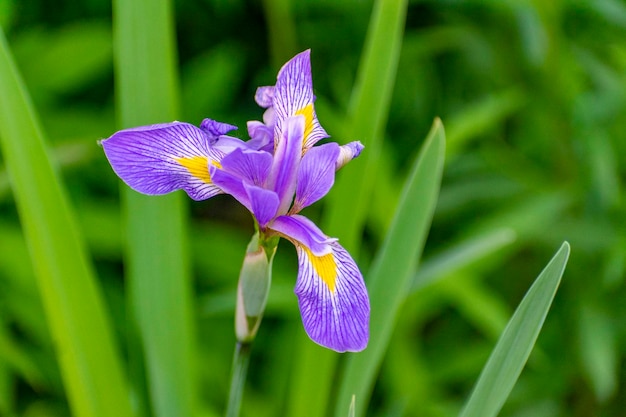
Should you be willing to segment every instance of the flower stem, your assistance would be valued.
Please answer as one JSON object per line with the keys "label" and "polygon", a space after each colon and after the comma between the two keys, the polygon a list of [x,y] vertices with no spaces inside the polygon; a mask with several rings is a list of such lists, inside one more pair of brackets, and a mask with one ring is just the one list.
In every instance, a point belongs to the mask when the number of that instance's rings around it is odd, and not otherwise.
{"label": "flower stem", "polygon": [[227,408],[225,416],[228,417],[238,417],[239,415],[243,393],[251,351],[251,342],[237,342],[234,354],[233,361],[231,379],[231,383]]}

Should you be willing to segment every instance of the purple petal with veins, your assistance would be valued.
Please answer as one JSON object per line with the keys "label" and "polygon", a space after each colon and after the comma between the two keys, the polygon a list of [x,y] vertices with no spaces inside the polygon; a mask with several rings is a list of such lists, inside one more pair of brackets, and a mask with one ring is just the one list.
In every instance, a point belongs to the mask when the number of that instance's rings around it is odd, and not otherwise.
{"label": "purple petal with veins", "polygon": [[214,166],[210,166],[209,169],[211,177],[215,185],[219,187],[223,192],[232,196],[251,212],[253,212],[249,197],[244,185],[244,181],[238,176],[218,168]]}
{"label": "purple petal with veins", "polygon": [[329,137],[327,133],[320,125],[314,110],[313,104],[315,100],[313,92],[310,56],[310,50],[306,50],[293,58],[282,67],[278,74],[274,94],[273,107],[276,112],[276,137],[280,137],[285,122],[289,117],[299,114],[306,116],[304,145],[307,149],[321,139]]}
{"label": "purple petal with veins", "polygon": [[291,215],[287,216],[280,216],[276,218],[270,226],[270,228],[280,233],[293,242],[299,242],[309,248],[314,254],[319,256],[327,254],[330,249],[328,244],[337,240],[328,237],[309,219],[301,215]]}
{"label": "purple petal with veins", "polygon": [[223,153],[210,146],[211,137],[203,130],[188,123],[172,122],[172,123],[151,125],[122,130],[100,142],[113,169],[124,182],[136,191],[149,195],[164,194],[179,189],[185,190],[189,196],[195,200],[207,199],[221,192],[211,181],[208,169],[209,164],[217,162],[223,157]]}
{"label": "purple petal with veins", "polygon": [[305,330],[311,339],[321,345],[339,352],[363,350],[367,345],[369,338],[370,305],[367,292],[362,275],[354,261],[345,249],[335,241],[328,245],[331,249],[327,255],[320,257],[301,245],[296,245],[299,262],[298,278],[295,289]]}
{"label": "purple petal with veins", "polygon": [[292,201],[296,186],[297,174],[298,168],[302,154],[302,147],[304,127],[304,119],[301,115],[287,119],[284,130],[275,152],[272,168],[268,179],[267,186],[272,189],[278,194],[280,201],[279,213],[284,214],[288,211]]}
{"label": "purple petal with veins", "polygon": [[220,122],[207,118],[205,118],[201,123],[200,128],[205,131],[211,136],[215,137],[225,135],[230,131],[237,130],[236,126],[225,123]]}
{"label": "purple petal with veins", "polygon": [[267,152],[248,150],[236,149],[222,159],[221,164],[221,169],[230,173],[251,184],[259,186],[263,186],[268,178],[270,171],[272,167],[273,159],[271,154]]}
{"label": "purple petal with veins", "polygon": [[255,100],[258,105],[264,108],[268,108],[268,107],[272,106],[273,101],[275,92],[275,86],[265,86],[263,87],[258,87],[255,94]]}
{"label": "purple petal with veins", "polygon": [[251,211],[261,228],[265,228],[269,222],[273,219],[276,214],[278,208],[279,202],[278,196],[275,192],[256,186],[244,183],[244,188],[246,189],[250,203]]}
{"label": "purple petal with veins", "polygon": [[248,133],[251,138],[247,143],[250,148],[258,150],[264,150],[269,152],[273,152],[274,144],[274,140],[273,136],[274,130],[273,125],[271,128],[267,126],[261,122],[257,121],[248,121],[247,124]]}
{"label": "purple petal with veins", "polygon": [[303,157],[299,167],[294,206],[291,212],[297,212],[317,201],[328,193],[334,183],[335,173],[336,161],[340,152],[339,147],[336,143],[329,143],[323,145],[310,148]]}

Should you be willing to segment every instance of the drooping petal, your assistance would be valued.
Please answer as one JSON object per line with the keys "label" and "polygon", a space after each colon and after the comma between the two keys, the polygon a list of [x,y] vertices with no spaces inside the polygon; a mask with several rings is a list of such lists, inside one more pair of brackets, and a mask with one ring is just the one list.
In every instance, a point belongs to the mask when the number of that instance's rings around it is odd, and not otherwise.
{"label": "drooping petal", "polygon": [[353,159],[359,156],[364,147],[360,141],[354,141],[340,147],[340,152],[336,162],[336,170],[340,169]]}
{"label": "drooping petal", "polygon": [[261,228],[265,228],[269,222],[273,219],[276,214],[279,204],[279,200],[277,194],[272,191],[264,189],[260,187],[243,183],[244,187],[248,195],[250,202],[250,207],[251,211]]}
{"label": "drooping petal", "polygon": [[304,118],[300,116],[296,116],[286,119],[285,128],[274,154],[273,163],[267,183],[267,188],[273,189],[279,196],[280,202],[279,213],[286,214],[291,204],[296,186],[298,168],[302,155],[302,147],[304,124]]}
{"label": "drooping petal", "polygon": [[221,160],[221,169],[237,176],[243,180],[253,185],[262,186],[266,181],[270,173],[272,166],[273,159],[271,154],[267,152],[249,150],[235,149]]}
{"label": "drooping petal", "polygon": [[304,327],[310,338],[316,343],[339,352],[363,350],[367,345],[369,338],[369,328],[370,308],[368,294],[361,274],[357,266],[346,250],[337,242],[329,243],[332,252],[322,256],[316,256],[306,246],[296,245],[299,262],[299,271],[295,290],[298,300]]}
{"label": "drooping petal", "polygon": [[138,192],[151,195],[168,193],[178,189],[184,189],[193,200],[201,200],[209,198],[222,191],[212,183],[208,165],[218,165],[223,156],[222,152],[209,146],[216,139],[201,129],[188,123],[172,122],[122,130],[101,142],[107,157],[114,171],[125,183]]}
{"label": "drooping petal", "polygon": [[314,255],[321,256],[328,254],[330,250],[329,243],[337,240],[328,237],[309,219],[300,215],[291,215],[287,216],[279,216],[273,222],[270,227],[284,236],[295,244],[299,243],[305,245]]}
{"label": "drooping petal", "polygon": [[275,139],[279,140],[287,118],[296,115],[305,116],[304,147],[309,148],[318,141],[329,136],[319,123],[313,105],[315,98],[313,93],[310,54],[310,50],[306,50],[293,58],[284,65],[278,73],[273,100],[273,107],[276,112],[276,130]]}
{"label": "drooping petal", "polygon": [[292,212],[297,212],[317,201],[325,195],[326,195],[334,183],[337,159],[340,153],[339,145],[335,143],[329,143],[316,147],[310,148],[302,158],[298,171],[295,200]]}

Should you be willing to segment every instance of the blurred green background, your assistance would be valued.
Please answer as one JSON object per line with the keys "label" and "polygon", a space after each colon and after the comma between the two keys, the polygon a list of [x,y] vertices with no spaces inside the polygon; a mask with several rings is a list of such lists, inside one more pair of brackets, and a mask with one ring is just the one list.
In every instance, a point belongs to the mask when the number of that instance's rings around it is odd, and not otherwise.
{"label": "blurred green background", "polygon": [[[623,416],[626,409],[626,295],[624,286],[626,246],[626,208],[622,191],[626,162],[626,4],[618,0],[524,1],[409,1],[401,53],[379,167],[358,262],[365,272],[384,235],[410,165],[436,115],[443,119],[447,135],[446,162],[440,198],[413,292],[404,305],[373,393],[368,416],[456,416],[508,319],[529,286],[563,240],[571,242],[572,252],[564,279],[530,361],[502,412],[501,416]],[[116,132],[111,4],[105,0],[0,0],[0,21],[62,173],[95,264],[123,357],[132,356],[127,347],[135,330],[129,324],[122,257],[124,225],[120,211],[120,186],[96,141]],[[311,47],[316,106],[320,121],[333,138],[342,142],[360,139],[343,137],[344,121],[372,9],[372,1],[340,0],[275,1],[175,0],[174,4],[181,93],[180,119],[197,125],[205,116],[240,126],[235,135],[246,139],[245,122],[262,118],[253,98],[256,86],[273,84],[279,65],[301,50]],[[0,163],[0,416],[69,416],[70,412],[8,180]],[[202,415],[219,415],[225,404],[234,338],[233,315],[236,279],[253,226],[249,214],[228,197],[222,196],[188,204],[197,342],[197,367]],[[294,251],[283,243],[275,261],[275,276],[267,312],[255,343],[242,412],[243,416],[286,416],[291,382],[301,360],[297,346],[304,338],[293,290],[297,265]],[[318,220],[325,209],[323,201],[310,208],[306,215]]]}

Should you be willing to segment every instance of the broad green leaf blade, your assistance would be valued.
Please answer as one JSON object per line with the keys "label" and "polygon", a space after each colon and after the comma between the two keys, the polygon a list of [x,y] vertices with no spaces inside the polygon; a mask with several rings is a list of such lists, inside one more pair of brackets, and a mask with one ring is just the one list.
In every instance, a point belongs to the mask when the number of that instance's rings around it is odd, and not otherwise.
{"label": "broad green leaf blade", "polygon": [[492,417],[498,414],[519,376],[533,348],[558,287],[569,256],[570,248],[569,243],[565,242],[538,277],[521,302],[502,334],[480,376],[472,394],[461,413],[459,417]]}
{"label": "broad green leaf blade", "polygon": [[46,317],[56,344],[56,350],[73,414],[79,417],[109,417],[132,416],[128,390],[101,295],[63,188],[46,151],[42,134],[21,80],[11,58],[3,33],[0,32],[0,132],[0,143],[9,174],[25,235],[27,239],[46,313]]}
{"label": "broad green leaf blade", "polygon": [[[191,283],[188,262],[188,251],[185,230],[186,217],[184,195],[179,193],[158,197],[152,197],[141,195],[124,186],[123,199],[127,220],[127,255],[129,291],[129,301],[140,337],[131,348],[131,353],[138,357],[134,363],[136,371],[141,373],[141,347],[143,351],[152,408],[156,416],[194,416],[196,388],[193,367],[193,329],[191,311]],[[114,1],[116,93],[122,127],[168,122],[175,120],[178,110],[178,90],[171,4],[168,0],[130,1]],[[141,391],[141,374],[134,379]]]}
{"label": "broad green leaf blade", "polygon": [[[375,3],[370,21],[364,51],[358,71],[357,80],[351,99],[345,141],[360,140],[365,146],[365,150],[338,175],[334,187],[326,198],[328,215],[324,220],[323,230],[331,236],[339,237],[343,246],[351,252],[352,256],[358,259],[358,244],[368,210],[367,204],[374,184],[372,175],[376,170],[383,139],[384,128],[390,104],[400,53],[407,6],[407,0],[379,0]],[[323,351],[303,335],[299,335],[299,357],[316,357],[315,361],[296,369],[287,407],[291,414],[301,417],[321,417],[327,415],[329,390],[320,387],[330,387],[339,355],[330,351]],[[301,401],[309,398],[314,391],[315,401]]]}
{"label": "broad green leaf blade", "polygon": [[356,394],[356,416],[364,415],[371,390],[378,370],[390,339],[398,311],[410,288],[414,271],[420,257],[436,205],[444,163],[445,147],[445,136],[443,126],[440,120],[436,119],[415,163],[414,168],[405,185],[402,197],[387,237],[373,265],[367,281],[371,305],[370,341],[366,350],[360,353],[349,355],[339,388],[338,399],[335,410],[335,417],[343,416],[349,405],[351,396]]}
{"label": "broad green leaf blade", "polygon": [[330,236],[340,236],[342,244],[354,256],[358,258],[359,242],[368,211],[368,207],[382,143],[384,129],[389,109],[399,59],[408,0],[380,0],[375,3],[364,53],[361,59],[357,80],[352,96],[348,117],[350,126],[346,131],[347,136],[344,140],[360,140],[365,146],[365,150],[348,168],[342,171],[327,199],[330,203],[324,229]]}

